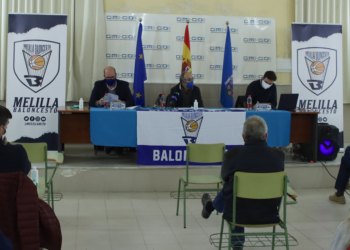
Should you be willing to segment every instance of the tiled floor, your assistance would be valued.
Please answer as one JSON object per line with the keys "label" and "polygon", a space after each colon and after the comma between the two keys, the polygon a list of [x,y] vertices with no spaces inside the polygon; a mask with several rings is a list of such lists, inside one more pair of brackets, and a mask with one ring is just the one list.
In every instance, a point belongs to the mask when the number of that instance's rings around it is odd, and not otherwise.
{"label": "tiled floor", "polygon": [[[209,243],[209,235],[219,232],[219,228],[222,216],[214,214],[207,220],[203,219],[200,214],[201,207],[200,200],[188,200],[187,207],[187,228],[183,229],[183,212],[181,207],[179,216],[175,216],[176,200],[170,198],[169,193],[64,193],[64,198],[60,201],[55,203],[55,211],[61,223],[63,238],[63,250],[91,250],[198,250],[217,249]],[[329,201],[328,196],[335,191],[331,189],[296,190],[299,195],[299,203],[287,207],[289,233],[299,241],[299,246],[291,247],[292,250],[305,250],[328,249],[338,225],[350,217],[349,205],[341,205]],[[248,250],[253,248],[244,248]]]}

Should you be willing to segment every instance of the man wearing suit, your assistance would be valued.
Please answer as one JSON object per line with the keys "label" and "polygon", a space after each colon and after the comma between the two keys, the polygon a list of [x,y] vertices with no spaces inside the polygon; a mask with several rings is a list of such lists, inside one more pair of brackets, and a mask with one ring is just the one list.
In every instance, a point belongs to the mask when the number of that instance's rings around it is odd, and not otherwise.
{"label": "man wearing suit", "polygon": [[198,107],[204,107],[201,95],[200,90],[197,86],[195,86],[194,87],[192,74],[188,72],[184,73],[182,73],[180,77],[180,83],[171,89],[170,95],[168,96],[167,105],[167,106],[171,106],[170,101],[172,97],[176,99],[173,106],[178,107],[189,107],[193,106],[195,100],[199,101],[198,102]]}
{"label": "man wearing suit", "polygon": [[125,102],[126,107],[134,106],[134,102],[133,97],[129,88],[128,82],[116,79],[116,72],[114,67],[110,66],[104,69],[104,80],[96,81],[90,97],[89,106],[92,107],[100,107],[104,105],[104,100],[105,93],[109,93],[118,95],[120,100]]}
{"label": "man wearing suit", "polygon": [[271,103],[271,107],[272,109],[276,109],[277,103],[277,91],[276,86],[274,83],[277,79],[277,78],[276,74],[272,71],[266,71],[262,79],[257,80],[250,83],[247,88],[246,93],[245,100],[247,100],[248,96],[251,95],[252,99],[252,106],[256,105],[257,102],[262,103]]}
{"label": "man wearing suit", "polygon": [[[245,143],[244,146],[232,148],[225,153],[221,170],[221,176],[225,183],[222,189],[213,201],[207,193],[203,195],[202,200],[203,209],[202,210],[202,217],[207,219],[214,210],[223,213],[223,218],[232,222],[233,198],[233,189],[234,175],[236,171],[256,173],[264,173],[284,171],[284,154],[280,149],[271,148],[267,145],[266,140],[268,135],[267,130],[267,125],[263,118],[256,116],[251,116],[245,121],[242,135]],[[277,209],[277,206],[280,204],[281,198],[270,199],[266,200],[254,200],[237,198],[236,220],[237,224],[260,224],[277,223],[280,221]],[[238,242],[236,237],[231,239],[234,249],[239,250],[243,248],[241,242],[244,242],[244,237],[240,237]],[[245,228],[237,227],[232,232],[239,233],[243,233]]]}
{"label": "man wearing suit", "polygon": [[1,161],[0,168],[0,173],[7,173],[20,171],[27,175],[31,168],[31,163],[29,162],[27,154],[25,150],[22,145],[12,145],[8,143],[5,135],[7,128],[9,124],[9,120],[12,118],[12,114],[6,107],[0,106],[0,163]]}

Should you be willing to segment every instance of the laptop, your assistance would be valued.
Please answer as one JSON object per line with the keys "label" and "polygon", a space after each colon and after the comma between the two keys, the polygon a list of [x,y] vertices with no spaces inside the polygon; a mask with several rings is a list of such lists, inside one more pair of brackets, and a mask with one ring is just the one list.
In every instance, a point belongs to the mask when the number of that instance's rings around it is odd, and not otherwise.
{"label": "laptop", "polygon": [[282,110],[291,111],[296,109],[297,103],[298,98],[299,94],[281,94],[279,103],[278,110]]}

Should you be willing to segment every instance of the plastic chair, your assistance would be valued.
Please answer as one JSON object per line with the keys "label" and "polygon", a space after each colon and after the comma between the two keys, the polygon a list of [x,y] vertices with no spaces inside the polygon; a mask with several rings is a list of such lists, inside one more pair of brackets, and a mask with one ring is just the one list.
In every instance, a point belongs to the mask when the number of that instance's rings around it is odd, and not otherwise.
{"label": "plastic chair", "polygon": [[[286,172],[266,173],[254,173],[236,172],[234,177],[233,208],[233,219],[232,223],[222,218],[222,221],[220,235],[219,249],[221,249],[224,224],[224,221],[226,221],[229,229],[228,245],[228,249],[231,249],[231,240],[232,236],[253,236],[257,237],[266,236],[272,236],[272,249],[274,249],[275,243],[275,237],[280,235],[285,237],[285,245],[287,250],[289,249],[288,235],[286,218],[287,192],[287,177]],[[236,224],[236,198],[257,199],[267,199],[278,198],[283,197],[282,201],[278,207],[279,212],[282,204],[283,208],[283,220],[281,219],[279,223],[269,224]],[[247,233],[233,233],[231,232],[236,226],[250,228],[256,228],[273,227],[273,232]],[[280,225],[284,232],[276,232],[276,225]]]}
{"label": "plastic chair", "polygon": [[[13,144],[18,144],[22,145],[25,149],[27,153],[29,160],[32,164],[35,163],[39,163],[44,162],[45,166],[45,186],[47,194],[48,199],[47,200],[48,203],[52,208],[54,210],[53,184],[53,178],[59,165],[63,163],[64,158],[62,153],[54,152],[47,152],[47,144],[45,143],[10,143]],[[47,165],[47,161],[54,161],[56,162],[56,166],[49,166]],[[48,169],[52,169],[53,170],[52,174],[49,178],[48,176]]]}
{"label": "plastic chair", "polygon": [[[189,162],[198,163],[215,163],[222,162],[224,153],[226,148],[224,143],[216,144],[187,144],[186,167],[186,175],[180,177],[179,181],[177,203],[177,210],[176,215],[178,216],[181,185],[182,182],[184,187],[183,193],[184,205],[184,228],[186,228],[186,192],[199,191],[217,191],[217,193],[220,191],[219,186],[220,182],[222,185],[222,179],[218,176],[209,175],[205,176],[201,175],[195,176],[189,176]],[[217,184],[217,188],[195,189],[189,189],[186,187],[190,184]]]}

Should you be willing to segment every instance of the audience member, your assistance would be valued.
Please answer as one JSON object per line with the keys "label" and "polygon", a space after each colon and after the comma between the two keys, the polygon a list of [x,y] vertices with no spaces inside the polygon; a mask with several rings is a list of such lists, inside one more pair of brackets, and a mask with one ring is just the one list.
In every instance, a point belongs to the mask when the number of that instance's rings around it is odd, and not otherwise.
{"label": "audience member", "polygon": [[337,230],[330,247],[329,250],[349,250],[350,246],[350,217],[349,219],[343,222],[338,226]]}
{"label": "audience member", "polygon": [[0,136],[1,134],[0,143],[0,173],[6,173],[20,171],[27,175],[31,168],[31,163],[29,162],[27,154],[25,150],[22,145],[12,145],[8,143],[5,135],[7,129],[9,125],[9,121],[12,117],[11,113],[6,107],[0,106]]}
{"label": "audience member", "polygon": [[[221,176],[225,183],[222,189],[213,201],[209,194],[205,193],[202,197],[202,217],[207,219],[214,210],[223,213],[223,218],[232,222],[233,198],[233,189],[234,175],[236,171],[246,172],[261,173],[275,172],[284,171],[284,154],[280,149],[270,148],[267,144],[268,130],[267,125],[263,118],[256,116],[251,116],[245,120],[242,137],[245,143],[244,146],[232,148],[225,153],[221,169]],[[262,200],[254,200],[237,198],[236,222],[239,224],[260,224],[277,223],[280,221],[277,207],[281,202],[281,198]],[[232,244],[236,250],[243,248],[241,242],[244,242],[244,237],[231,237]],[[240,233],[244,233],[244,227],[237,227],[231,232]]]}

